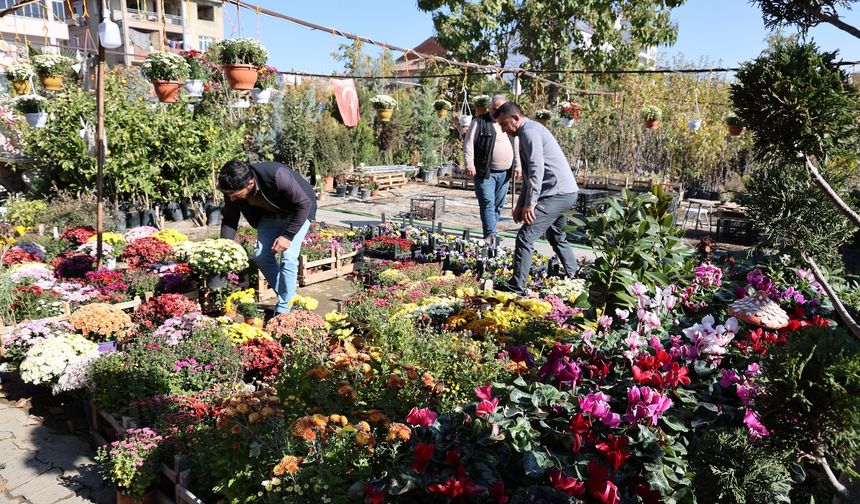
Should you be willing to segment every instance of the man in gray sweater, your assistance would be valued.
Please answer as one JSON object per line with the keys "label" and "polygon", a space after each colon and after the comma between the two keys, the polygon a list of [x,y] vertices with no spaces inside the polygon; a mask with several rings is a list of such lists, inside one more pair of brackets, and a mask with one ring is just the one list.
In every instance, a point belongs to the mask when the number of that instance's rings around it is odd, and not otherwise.
{"label": "man in gray sweater", "polygon": [[547,128],[535,121],[529,120],[517,103],[507,102],[496,110],[495,119],[507,134],[518,137],[524,184],[513,212],[513,220],[523,224],[517,235],[514,256],[513,275],[508,284],[499,286],[499,290],[509,291],[522,295],[527,289],[535,241],[544,234],[560,261],[568,277],[573,277],[577,269],[577,263],[564,231],[567,221],[563,214],[575,205],[578,193],[578,187],[568,162],[557,141]]}

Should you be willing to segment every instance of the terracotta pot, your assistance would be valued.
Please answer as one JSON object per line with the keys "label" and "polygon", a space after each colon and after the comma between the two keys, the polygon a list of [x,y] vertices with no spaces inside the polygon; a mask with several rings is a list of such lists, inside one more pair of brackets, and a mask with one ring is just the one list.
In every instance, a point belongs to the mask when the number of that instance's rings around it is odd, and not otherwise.
{"label": "terracotta pot", "polygon": [[255,317],[251,317],[245,316],[244,318],[244,322],[249,325],[257,328],[262,329],[263,327],[263,321],[261,318]]}
{"label": "terracotta pot", "polygon": [[238,90],[249,90],[253,89],[258,77],[257,68],[251,65],[224,65],[223,69],[231,89]]}
{"label": "terracotta pot", "polygon": [[371,197],[375,197],[378,196],[379,192],[379,190],[377,189],[372,189],[371,192]]}
{"label": "terracotta pot", "polygon": [[391,119],[393,114],[393,110],[387,109],[376,109],[377,119],[381,122],[389,122]]}
{"label": "terracotta pot", "polygon": [[12,84],[14,90],[17,95],[22,95],[31,93],[31,86],[30,81],[26,80],[21,80],[19,81],[13,81]]}
{"label": "terracotta pot", "polygon": [[730,135],[733,136],[738,136],[742,133],[744,128],[740,125],[732,124],[733,125],[728,125],[728,130]]}
{"label": "terracotta pot", "polygon": [[448,110],[444,109],[440,110],[437,110],[436,112],[438,117],[443,118],[447,116],[448,112]]}
{"label": "terracotta pot", "polygon": [[648,129],[654,129],[658,128],[660,124],[660,120],[646,120],[645,123],[645,128]]}
{"label": "terracotta pot", "polygon": [[536,121],[544,126],[547,126],[548,122],[548,119],[538,118],[537,117]]}
{"label": "terracotta pot", "polygon": [[45,90],[52,91],[57,91],[62,90],[63,86],[63,75],[49,75],[47,76],[40,76],[40,80]]}
{"label": "terracotta pot", "polygon": [[322,178],[323,182],[323,187],[324,191],[330,192],[334,190],[334,177],[332,176],[325,176]]}
{"label": "terracotta pot", "polygon": [[129,496],[122,493],[118,490],[116,490],[116,500],[117,504],[154,504],[154,492],[149,492],[140,498]]}
{"label": "terracotta pot", "polygon": [[155,93],[161,103],[172,103],[176,101],[179,94],[181,83],[178,81],[165,81],[157,80],[153,82]]}

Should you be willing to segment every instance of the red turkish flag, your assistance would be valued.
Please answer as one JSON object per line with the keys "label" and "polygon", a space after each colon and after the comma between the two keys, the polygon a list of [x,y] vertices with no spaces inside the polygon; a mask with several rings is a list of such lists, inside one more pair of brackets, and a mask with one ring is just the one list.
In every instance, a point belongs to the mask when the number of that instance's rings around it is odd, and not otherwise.
{"label": "red turkish flag", "polygon": [[348,127],[353,127],[357,125],[360,119],[359,108],[359,101],[353,79],[331,79],[333,89],[337,102],[339,111],[344,124]]}

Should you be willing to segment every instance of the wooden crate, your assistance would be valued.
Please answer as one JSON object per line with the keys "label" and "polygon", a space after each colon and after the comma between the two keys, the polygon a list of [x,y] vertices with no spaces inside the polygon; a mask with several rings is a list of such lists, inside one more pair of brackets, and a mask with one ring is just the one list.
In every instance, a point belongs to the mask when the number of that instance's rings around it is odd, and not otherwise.
{"label": "wooden crate", "polygon": [[334,253],[329,257],[315,261],[308,261],[304,255],[300,256],[299,263],[298,282],[302,287],[350,274],[354,271],[354,263],[359,251],[355,251],[351,253],[342,255]]}
{"label": "wooden crate", "polygon": [[437,185],[451,188],[470,189],[474,189],[474,178],[464,174],[456,173],[449,176],[439,177],[437,179]]}

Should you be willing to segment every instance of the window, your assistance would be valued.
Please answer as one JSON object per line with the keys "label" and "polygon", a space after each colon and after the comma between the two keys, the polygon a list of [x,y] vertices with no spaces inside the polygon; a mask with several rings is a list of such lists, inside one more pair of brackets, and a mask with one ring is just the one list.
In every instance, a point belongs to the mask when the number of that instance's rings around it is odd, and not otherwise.
{"label": "window", "polygon": [[215,10],[214,6],[208,5],[203,5],[197,4],[197,20],[214,21],[215,19]]}
{"label": "window", "polygon": [[53,0],[53,13],[56,21],[60,21],[61,22],[66,20],[66,11],[62,0]]}
{"label": "window", "polygon": [[215,38],[208,36],[198,36],[198,50],[204,52],[208,50],[210,45],[215,42]]}

